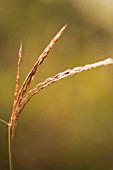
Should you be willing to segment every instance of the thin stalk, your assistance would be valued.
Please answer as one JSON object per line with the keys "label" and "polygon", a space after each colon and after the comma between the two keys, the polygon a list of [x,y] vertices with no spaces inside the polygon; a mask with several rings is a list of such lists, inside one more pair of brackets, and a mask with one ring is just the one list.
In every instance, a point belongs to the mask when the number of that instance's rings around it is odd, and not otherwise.
{"label": "thin stalk", "polygon": [[0,118],[0,122],[1,122],[8,126],[8,148],[9,162],[9,170],[13,170],[12,165],[12,158],[11,145],[11,123],[10,122],[8,123],[5,121],[1,119]]}
{"label": "thin stalk", "polygon": [[8,127],[8,123],[5,121],[1,119],[0,118],[0,122],[1,122],[7,125]]}
{"label": "thin stalk", "polygon": [[11,127],[9,122],[8,129],[8,145],[9,159],[9,169],[12,170],[13,170],[12,163],[12,158],[11,145]]}

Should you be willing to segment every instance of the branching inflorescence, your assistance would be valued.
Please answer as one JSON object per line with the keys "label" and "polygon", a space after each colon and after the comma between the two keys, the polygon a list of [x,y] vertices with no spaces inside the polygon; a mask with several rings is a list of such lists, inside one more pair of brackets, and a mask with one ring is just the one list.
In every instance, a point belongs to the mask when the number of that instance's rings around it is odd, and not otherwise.
{"label": "branching inflorescence", "polygon": [[46,57],[48,56],[48,54],[57,41],[63,33],[67,25],[65,25],[56,35],[51,41],[49,44],[40,56],[28,74],[23,82],[21,87],[19,91],[20,72],[21,71],[22,53],[22,43],[21,43],[18,56],[18,66],[16,79],[16,83],[14,95],[14,99],[13,108],[12,112],[11,117],[8,123],[1,119],[0,120],[3,123],[7,125],[8,125],[8,138],[9,156],[9,164],[10,170],[12,170],[12,161],[11,146],[11,142],[14,136],[15,131],[17,123],[18,118],[23,110],[31,99],[42,90],[48,86],[62,79],[77,73],[88,70],[94,68],[102,66],[107,66],[105,65],[113,64],[113,59],[109,58],[102,61],[96,62],[98,63],[89,64],[82,66],[76,67],[72,69],[67,69],[66,71],[62,72],[59,73],[54,76],[48,78],[44,81],[40,83],[39,83],[32,89],[31,90],[29,89],[32,82],[36,74],[36,73]]}
{"label": "branching inflorescence", "polygon": [[18,67],[16,80],[16,84],[14,96],[13,110],[12,113],[10,120],[8,124],[11,130],[11,134],[12,138],[13,139],[18,118],[21,113],[25,107],[32,98],[34,96],[42,90],[53,83],[58,81],[62,79],[77,73],[79,73],[83,71],[101,66],[110,65],[108,64],[113,64],[113,59],[109,58],[105,60],[97,62],[98,63],[88,64],[82,67],[76,67],[72,69],[69,69],[63,72],[61,72],[52,77],[47,78],[46,80],[36,85],[36,87],[30,90],[29,89],[32,82],[36,74],[36,73],[46,57],[48,56],[48,54],[57,41],[63,33],[67,25],[65,25],[56,35],[51,41],[49,44],[40,56],[28,74],[23,83],[19,91],[19,85],[20,75],[22,56],[22,42],[19,50],[18,59]]}

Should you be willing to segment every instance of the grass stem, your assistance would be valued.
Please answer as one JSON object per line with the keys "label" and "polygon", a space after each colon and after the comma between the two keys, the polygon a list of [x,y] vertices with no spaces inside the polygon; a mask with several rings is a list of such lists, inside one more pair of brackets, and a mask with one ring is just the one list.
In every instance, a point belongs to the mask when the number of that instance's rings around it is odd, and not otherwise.
{"label": "grass stem", "polygon": [[12,170],[13,170],[12,163],[12,158],[11,145],[11,127],[9,123],[8,128],[8,144],[9,158],[9,169]]}
{"label": "grass stem", "polygon": [[0,122],[1,122],[7,125],[8,127],[8,123],[5,121],[1,119],[0,118]]}

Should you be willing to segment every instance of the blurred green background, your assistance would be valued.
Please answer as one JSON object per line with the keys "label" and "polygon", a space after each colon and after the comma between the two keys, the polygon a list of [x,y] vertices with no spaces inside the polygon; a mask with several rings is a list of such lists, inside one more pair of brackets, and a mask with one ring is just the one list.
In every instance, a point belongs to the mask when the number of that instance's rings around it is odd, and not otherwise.
{"label": "blurred green background", "polygon": [[[113,93],[113,66],[107,66],[81,73],[73,76],[54,84],[41,92],[33,98],[21,115],[19,119],[14,141],[13,146],[13,156],[14,170],[113,170]],[[31,68],[36,60],[46,46],[62,26],[67,23],[68,27],[63,35],[52,50],[48,57],[41,67],[33,83],[32,87],[44,79],[68,68],[95,62],[113,56],[113,0],[107,0],[34,0],[0,0],[0,87],[0,118],[8,121],[12,112],[13,96],[15,85],[15,80],[17,68],[17,62],[18,50],[22,39],[23,45],[23,58],[21,76],[21,84],[28,72]],[[7,128],[4,124],[0,123],[0,170],[8,170]]]}

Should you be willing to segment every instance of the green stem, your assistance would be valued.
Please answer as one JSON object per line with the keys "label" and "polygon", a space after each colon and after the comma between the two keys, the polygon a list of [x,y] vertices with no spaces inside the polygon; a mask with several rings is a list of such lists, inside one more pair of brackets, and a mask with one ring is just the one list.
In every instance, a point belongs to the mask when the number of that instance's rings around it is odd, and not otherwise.
{"label": "green stem", "polygon": [[12,170],[13,170],[12,165],[12,158],[11,145],[11,127],[9,122],[8,131],[8,143],[9,157],[9,169]]}
{"label": "green stem", "polygon": [[8,147],[9,161],[9,170],[13,170],[12,165],[12,158],[11,145],[11,122],[7,123],[7,122],[1,119],[0,118],[0,122],[1,122],[7,125],[8,127]]}

